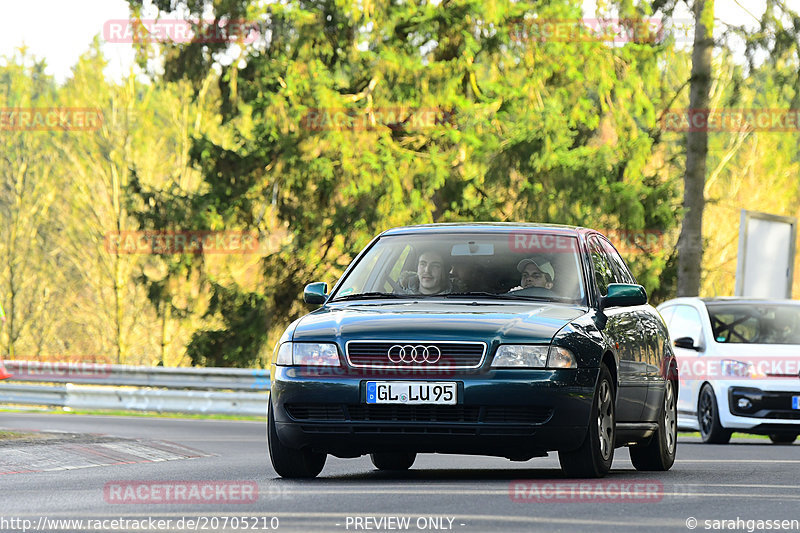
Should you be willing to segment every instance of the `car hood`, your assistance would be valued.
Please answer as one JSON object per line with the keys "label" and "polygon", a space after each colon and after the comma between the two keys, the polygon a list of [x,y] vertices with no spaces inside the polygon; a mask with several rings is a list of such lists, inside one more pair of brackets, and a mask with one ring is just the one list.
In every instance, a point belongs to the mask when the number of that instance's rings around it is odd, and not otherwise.
{"label": "car hood", "polygon": [[690,351],[688,354],[700,357],[730,358],[744,360],[758,360],[771,358],[786,359],[790,358],[797,360],[800,356],[800,345],[796,344],[769,344],[747,343],[718,343],[714,341],[710,342],[706,341],[708,345],[705,351],[701,353]]}
{"label": "car hood", "polygon": [[587,312],[586,308],[558,303],[510,302],[495,303],[481,302],[434,302],[418,300],[410,302],[345,303],[328,305],[304,317],[297,323],[293,336],[293,341],[314,341],[335,340],[341,345],[350,340],[468,340],[501,343],[517,342],[532,343],[549,343],[555,334],[564,326]]}

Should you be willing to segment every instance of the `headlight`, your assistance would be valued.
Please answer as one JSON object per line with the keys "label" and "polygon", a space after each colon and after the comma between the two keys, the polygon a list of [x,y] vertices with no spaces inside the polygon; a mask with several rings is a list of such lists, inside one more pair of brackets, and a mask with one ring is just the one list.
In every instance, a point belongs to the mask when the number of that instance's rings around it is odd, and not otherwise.
{"label": "headlight", "polygon": [[721,360],[720,365],[721,375],[725,377],[746,378],[752,378],[765,377],[752,363],[734,360]]}
{"label": "headlight", "polygon": [[537,368],[542,368],[546,367],[548,347],[546,346],[518,345],[501,345],[498,349],[495,355],[491,367],[514,367]]}
{"label": "headlight", "polygon": [[276,365],[289,366],[289,365],[308,366],[340,366],[337,348],[335,344],[321,343],[299,343],[287,342],[282,344],[278,350],[276,361]]}
{"label": "headlight", "polygon": [[530,345],[501,345],[498,349],[490,366],[494,367],[515,368],[573,368],[577,366],[573,354],[566,348],[552,346]]}
{"label": "headlight", "polygon": [[548,368],[573,368],[577,367],[574,355],[571,351],[563,347],[551,346],[549,351],[548,364]]}

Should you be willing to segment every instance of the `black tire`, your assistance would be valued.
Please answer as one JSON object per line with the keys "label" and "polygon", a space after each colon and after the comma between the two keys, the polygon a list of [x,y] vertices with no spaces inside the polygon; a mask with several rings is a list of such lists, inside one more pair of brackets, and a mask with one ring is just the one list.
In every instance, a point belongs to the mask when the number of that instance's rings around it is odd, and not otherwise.
{"label": "black tire", "polygon": [[667,380],[664,401],[658,422],[658,430],[646,442],[630,447],[630,458],[635,468],[640,471],[666,471],[670,469],[675,461],[677,446],[677,408],[676,404],[677,394],[677,383],[672,380]]}
{"label": "black tire", "polygon": [[791,444],[797,439],[797,434],[792,434],[790,433],[786,434],[780,433],[782,434],[768,434],[769,438],[773,443],[778,444]]}
{"label": "black tire", "polygon": [[586,436],[580,447],[575,450],[567,451],[561,450],[558,454],[562,470],[567,476],[575,478],[597,478],[604,477],[610,469],[613,461],[615,441],[615,409],[616,393],[612,377],[606,365],[602,363],[592,404],[591,416]]}
{"label": "black tire", "polygon": [[318,453],[307,450],[300,450],[287,447],[279,440],[274,421],[272,404],[270,401],[268,412],[268,443],[270,456],[273,467],[279,476],[286,478],[314,478],[321,472],[326,461],[327,455],[323,453]]}
{"label": "black tire", "polygon": [[413,464],[416,458],[416,453],[398,453],[382,452],[370,454],[370,458],[374,466],[379,470],[394,471],[401,471],[408,470]]}
{"label": "black tire", "polygon": [[699,395],[698,404],[698,422],[703,443],[716,444],[727,444],[730,440],[732,434],[732,430],[726,429],[720,424],[718,406],[714,391],[710,384],[706,383],[702,388]]}

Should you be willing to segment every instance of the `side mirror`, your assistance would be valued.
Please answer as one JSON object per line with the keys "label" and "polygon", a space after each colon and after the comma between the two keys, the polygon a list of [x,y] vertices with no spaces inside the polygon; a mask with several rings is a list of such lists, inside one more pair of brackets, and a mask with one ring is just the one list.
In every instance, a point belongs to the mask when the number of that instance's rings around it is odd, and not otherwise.
{"label": "side mirror", "polygon": [[693,350],[698,351],[702,350],[700,346],[696,346],[693,337],[681,337],[676,339],[675,339],[673,343],[675,347]]}
{"label": "side mirror", "polygon": [[323,282],[317,282],[306,285],[303,296],[305,303],[312,304],[324,304],[327,300],[327,284]]}
{"label": "side mirror", "polygon": [[645,289],[640,285],[632,284],[612,283],[608,285],[608,294],[600,298],[600,310],[610,307],[625,307],[643,305],[647,303],[647,297]]}

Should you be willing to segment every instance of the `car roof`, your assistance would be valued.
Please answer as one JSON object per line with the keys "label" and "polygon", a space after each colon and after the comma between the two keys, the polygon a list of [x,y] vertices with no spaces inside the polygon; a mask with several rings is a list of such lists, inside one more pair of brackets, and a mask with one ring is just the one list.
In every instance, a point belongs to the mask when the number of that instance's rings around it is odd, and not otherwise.
{"label": "car roof", "polygon": [[800,301],[788,299],[770,298],[758,298],[744,297],[726,296],[724,297],[681,297],[668,300],[659,305],[659,307],[683,303],[694,303],[701,302],[706,305],[729,304],[758,305],[770,304],[773,305],[800,305]]}
{"label": "car roof", "polygon": [[510,222],[471,222],[467,223],[446,223],[424,224],[391,228],[385,231],[380,235],[403,235],[425,233],[435,234],[440,233],[472,233],[476,232],[501,233],[511,230],[546,230],[553,233],[568,235],[576,235],[595,231],[588,228],[555,224]]}

